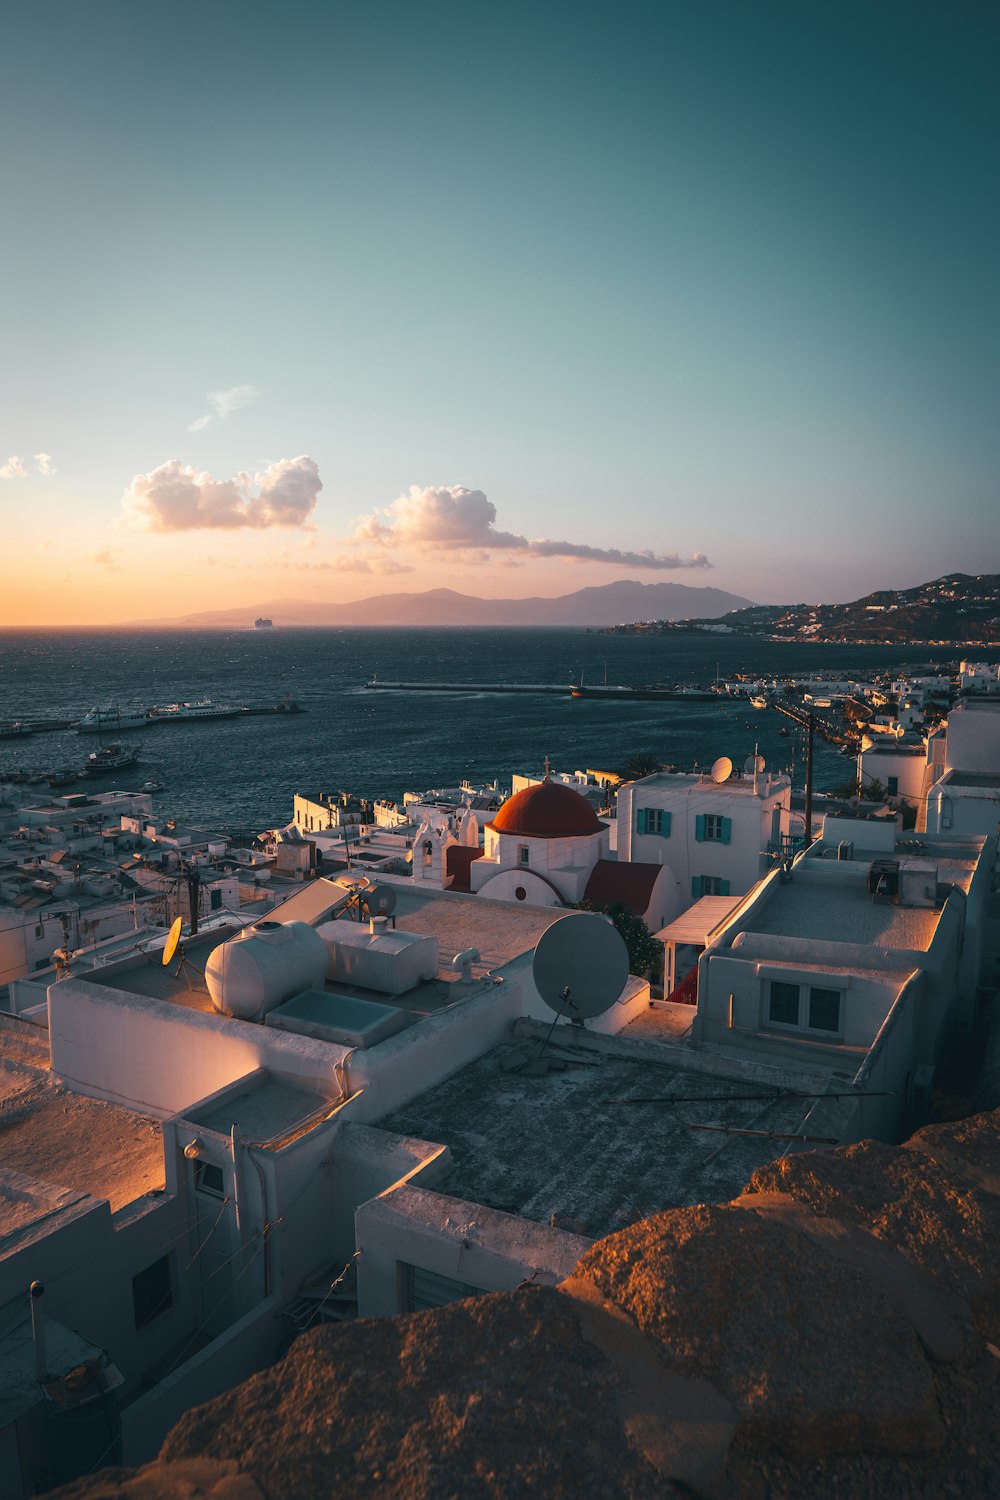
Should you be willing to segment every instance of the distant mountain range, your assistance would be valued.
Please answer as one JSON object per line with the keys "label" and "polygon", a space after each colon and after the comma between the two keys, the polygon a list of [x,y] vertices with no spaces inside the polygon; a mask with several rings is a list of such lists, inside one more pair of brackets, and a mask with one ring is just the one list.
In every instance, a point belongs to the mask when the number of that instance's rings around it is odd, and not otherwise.
{"label": "distant mountain range", "polygon": [[748,605],[751,601],[712,587],[696,587],[674,583],[642,583],[626,580],[583,589],[561,596],[518,599],[486,599],[446,589],[379,595],[346,604],[328,603],[290,598],[256,602],[244,608],[204,611],[175,618],[133,621],[132,626],[204,629],[235,629],[252,626],[256,616],[271,618],[275,627],[332,626],[568,626],[600,628],[622,622],[691,618],[713,619]]}
{"label": "distant mountain range", "polygon": [[629,634],[639,630],[674,632],[678,630],[720,632],[770,639],[854,644],[937,645],[972,647],[994,647],[1000,644],[1000,575],[972,575],[953,573],[910,589],[877,591],[849,603],[834,605],[750,605],[727,615],[723,621],[706,615],[701,621],[689,620],[680,625],[665,620],[653,626],[629,627]]}

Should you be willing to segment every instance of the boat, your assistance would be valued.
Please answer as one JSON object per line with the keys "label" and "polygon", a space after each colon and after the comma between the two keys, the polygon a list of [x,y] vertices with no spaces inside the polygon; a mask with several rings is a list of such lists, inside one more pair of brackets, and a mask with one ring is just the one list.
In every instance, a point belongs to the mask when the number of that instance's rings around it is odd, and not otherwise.
{"label": "boat", "polygon": [[218,719],[241,716],[245,711],[242,707],[223,704],[216,704],[207,699],[193,701],[186,701],[151,707],[148,711],[148,722],[155,723],[184,721],[198,719]]}
{"label": "boat", "polygon": [[81,773],[74,769],[67,768],[60,771],[55,771],[49,774],[46,779],[50,788],[56,788],[72,784],[81,779]]}
{"label": "boat", "polygon": [[271,618],[263,617],[258,617],[255,621],[255,629],[273,628],[273,621]]}
{"label": "boat", "polygon": [[152,794],[160,792],[165,789],[163,783],[153,780],[147,780],[141,784],[137,790],[141,793]]}
{"label": "boat", "polygon": [[140,749],[139,745],[127,746],[121,742],[112,742],[89,754],[82,770],[82,774],[89,777],[105,774],[129,768],[139,760]]}
{"label": "boat", "polygon": [[756,709],[766,709],[768,706],[768,701],[765,696],[758,694],[754,694],[750,696],[750,705]]}
{"label": "boat", "polygon": [[34,732],[32,726],[20,720],[0,721],[0,739],[12,739],[25,737],[30,735]]}
{"label": "boat", "polygon": [[129,704],[127,705],[109,705],[92,709],[77,722],[77,733],[115,733],[147,727],[147,711],[141,704]]}

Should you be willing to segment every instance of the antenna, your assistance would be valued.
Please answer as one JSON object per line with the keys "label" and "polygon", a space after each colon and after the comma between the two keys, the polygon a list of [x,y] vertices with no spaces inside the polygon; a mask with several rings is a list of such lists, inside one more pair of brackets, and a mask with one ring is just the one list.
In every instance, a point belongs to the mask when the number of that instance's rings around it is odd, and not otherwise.
{"label": "antenna", "polygon": [[714,783],[721,785],[729,779],[733,771],[733,762],[728,756],[722,756],[715,761],[711,769],[711,778]]}
{"label": "antenna", "polygon": [[543,1054],[561,1017],[565,1014],[577,1025],[606,1011],[619,997],[628,977],[628,954],[624,942],[610,920],[596,913],[575,913],[553,923],[541,936],[536,946],[533,962],[533,979],[539,994],[548,1007],[555,1012],[554,1020],[535,1058],[528,1060],[522,1070],[533,1076],[541,1076],[548,1072],[549,1065]]}

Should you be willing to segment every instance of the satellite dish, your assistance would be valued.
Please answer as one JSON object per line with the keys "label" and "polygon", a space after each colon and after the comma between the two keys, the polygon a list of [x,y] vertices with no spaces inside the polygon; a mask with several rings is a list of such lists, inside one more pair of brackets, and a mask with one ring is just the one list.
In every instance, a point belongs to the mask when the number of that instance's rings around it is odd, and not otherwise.
{"label": "satellite dish", "polygon": [[758,754],[748,756],[744,763],[744,772],[749,775],[760,774],[765,770],[766,763],[763,756]]}
{"label": "satellite dish", "polygon": [[543,933],[536,946],[533,963],[534,983],[541,997],[552,1010],[579,1020],[600,1015],[618,999],[628,978],[628,953],[622,938],[609,920],[595,913],[577,913],[558,920]]}
{"label": "satellite dish", "polygon": [[182,919],[179,915],[171,925],[164,948],[162,958],[163,967],[168,966],[173,958],[179,943],[182,929]]}
{"label": "satellite dish", "polygon": [[711,769],[711,779],[717,784],[722,784],[728,780],[733,771],[733,762],[728,756],[722,756],[715,761]]}

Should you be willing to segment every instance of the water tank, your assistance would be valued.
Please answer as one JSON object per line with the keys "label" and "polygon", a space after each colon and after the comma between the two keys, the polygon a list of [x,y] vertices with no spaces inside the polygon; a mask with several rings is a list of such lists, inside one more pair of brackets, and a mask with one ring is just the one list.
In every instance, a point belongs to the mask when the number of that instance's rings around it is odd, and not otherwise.
{"label": "water tank", "polygon": [[303,922],[260,921],[238,936],[215,948],[208,958],[205,973],[207,987],[216,1012],[244,1020],[261,1020],[267,1012],[304,990],[323,987],[328,962],[327,947],[314,928]]}

